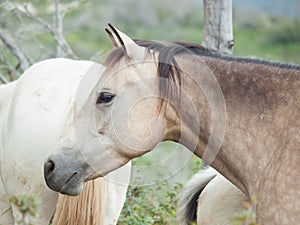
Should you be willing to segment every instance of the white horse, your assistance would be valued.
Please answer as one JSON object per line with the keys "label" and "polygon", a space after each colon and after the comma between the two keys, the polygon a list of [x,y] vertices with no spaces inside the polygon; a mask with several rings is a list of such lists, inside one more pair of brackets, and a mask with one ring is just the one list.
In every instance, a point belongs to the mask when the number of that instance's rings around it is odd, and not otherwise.
{"label": "white horse", "polygon": [[242,204],[248,200],[247,196],[215,170],[211,167],[201,170],[193,176],[189,182],[186,185],[183,192],[180,197],[178,211],[178,220],[180,225],[187,225],[196,220],[198,225],[231,225],[229,219],[234,217],[238,213],[240,213],[244,208]]}
{"label": "white horse", "polygon": [[[0,190],[0,224],[4,225],[16,223],[18,216],[18,210],[7,201],[9,197],[15,195],[34,195],[41,199],[38,217],[33,219],[33,224],[48,224],[53,215],[59,197],[59,201],[53,222],[54,225],[79,225],[112,225],[116,223],[125,200],[126,192],[131,172],[128,166],[122,168],[115,173],[111,173],[108,178],[100,178],[85,184],[81,195],[76,197],[61,195],[50,190],[45,184],[43,177],[43,163],[51,152],[56,148],[75,98],[77,89],[87,71],[93,71],[95,76],[100,77],[103,70],[102,66],[96,63],[87,61],[77,61],[65,59],[51,59],[34,64],[16,81],[0,87],[0,166],[1,171]],[[125,179],[123,184],[113,182],[113,178],[120,175]]]}

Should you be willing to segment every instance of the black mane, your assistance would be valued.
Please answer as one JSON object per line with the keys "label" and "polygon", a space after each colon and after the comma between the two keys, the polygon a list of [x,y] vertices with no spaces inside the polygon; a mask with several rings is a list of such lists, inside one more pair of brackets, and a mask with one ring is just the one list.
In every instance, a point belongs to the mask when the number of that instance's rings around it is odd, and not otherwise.
{"label": "black mane", "polygon": [[300,65],[294,64],[289,64],[269,61],[251,58],[233,56],[221,54],[216,51],[202,46],[198,44],[178,41],[170,42],[165,42],[168,44],[164,44],[159,42],[147,40],[135,40],[137,44],[146,48],[160,53],[163,52],[168,52],[169,55],[182,54],[193,54],[201,56],[210,57],[228,61],[231,61],[245,63],[251,63],[264,65],[268,66],[277,67],[284,69],[289,69],[300,70]]}
{"label": "black mane", "polygon": [[[158,62],[157,73],[158,77],[166,79],[160,79],[159,83],[159,87],[161,98],[162,99],[159,108],[160,110],[164,103],[164,99],[168,99],[168,94],[174,94],[179,98],[180,87],[177,91],[176,85],[181,86],[181,76],[182,72],[179,68],[174,56],[181,54],[190,54],[230,61],[241,63],[257,64],[285,69],[294,70],[300,70],[300,65],[292,64],[285,64],[281,63],[249,58],[238,57],[226,55],[221,54],[213,50],[209,49],[197,44],[192,43],[178,42],[161,42],[149,40],[140,40],[136,39],[135,41],[138,45],[147,48],[147,54],[153,54],[154,51],[158,56]],[[116,65],[116,63],[123,58],[125,54],[122,48],[116,48],[108,55],[103,64],[109,69]],[[173,82],[176,83],[175,88],[170,84]],[[173,81],[171,82],[165,82],[167,81]]]}

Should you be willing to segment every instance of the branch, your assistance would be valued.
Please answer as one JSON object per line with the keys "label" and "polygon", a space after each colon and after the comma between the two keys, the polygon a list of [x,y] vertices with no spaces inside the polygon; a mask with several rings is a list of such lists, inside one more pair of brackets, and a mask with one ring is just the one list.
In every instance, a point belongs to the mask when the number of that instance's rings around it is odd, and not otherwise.
{"label": "branch", "polygon": [[60,11],[64,18],[64,15],[68,13],[68,12],[78,8],[80,7],[80,5],[90,2],[87,0],[79,0],[75,1],[71,1],[70,3],[67,4],[64,4],[63,10],[62,8]]}
{"label": "branch", "polygon": [[0,71],[2,71],[4,72],[3,77],[8,78],[5,80],[11,81],[16,79],[23,73],[19,71],[18,71],[16,67],[20,67],[19,62],[17,66],[16,66],[12,64],[16,64],[11,61],[16,61],[11,58],[13,57],[8,57],[8,56],[5,52],[11,50],[4,50],[4,48],[0,48]]}
{"label": "branch", "polygon": [[22,4],[23,10],[21,10],[17,7],[15,7],[15,10],[19,13],[39,23],[40,24],[53,35],[55,34],[55,30],[52,25],[40,17],[37,16],[32,13],[25,4]]}
{"label": "branch", "polygon": [[76,56],[68,44],[63,34],[63,19],[64,13],[61,12],[59,8],[59,0],[52,0],[54,4],[55,10],[54,15],[55,21],[53,25],[39,16],[33,14],[28,8],[25,4],[22,4],[22,10],[17,7],[15,7],[15,9],[18,13],[27,17],[40,24],[51,34],[54,39],[56,43],[57,48],[56,57],[65,57],[76,58]]}
{"label": "branch", "polygon": [[64,56],[63,45],[60,37],[63,35],[61,35],[63,32],[63,16],[64,15],[60,14],[59,7],[59,0],[53,0],[55,11],[55,18],[56,34],[56,38],[58,45],[57,43],[56,49],[56,53],[58,57],[62,57]]}
{"label": "branch", "polygon": [[63,16],[64,14],[60,12],[59,5],[59,0],[53,0],[53,1],[55,8],[55,25],[53,25],[49,23],[42,18],[31,13],[27,6],[23,4],[23,10],[19,10],[17,7],[18,12],[35,21],[40,24],[47,30],[48,30],[53,37],[56,42],[57,48],[57,57],[65,57],[76,58],[75,54],[67,43],[64,37],[63,32]]}
{"label": "branch", "polygon": [[13,43],[11,38],[7,37],[2,29],[0,27],[0,37],[1,41],[5,44],[15,57],[18,59],[21,70],[24,71],[28,68],[30,64],[29,63],[27,58],[24,53],[17,45]]}
{"label": "branch", "polygon": [[0,71],[0,81],[5,84],[9,83],[9,82]]}
{"label": "branch", "polygon": [[63,57],[67,56],[68,57],[74,58],[76,57],[74,53],[68,44],[63,34],[63,23],[64,13],[60,11],[59,4],[59,0],[53,0],[53,1],[55,8],[55,24],[56,26],[55,33],[54,37],[57,43],[57,56],[59,57]]}

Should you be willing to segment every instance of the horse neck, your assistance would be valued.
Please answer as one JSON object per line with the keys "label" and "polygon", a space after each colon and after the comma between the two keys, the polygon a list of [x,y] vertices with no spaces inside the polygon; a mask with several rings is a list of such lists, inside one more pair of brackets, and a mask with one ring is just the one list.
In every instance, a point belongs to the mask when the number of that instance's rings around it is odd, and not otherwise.
{"label": "horse neck", "polygon": [[4,143],[7,130],[7,120],[9,115],[10,107],[13,95],[14,89],[15,89],[16,81],[8,84],[2,85],[0,87],[0,128],[1,126],[0,133],[0,153],[1,153]]}
{"label": "horse neck", "polygon": [[[249,195],[249,190],[257,188],[259,184],[259,176],[270,161],[270,156],[273,155],[280,139],[276,133],[281,133],[282,121],[273,122],[275,116],[294,105],[295,94],[300,98],[299,88],[300,74],[299,70],[290,70],[286,68],[257,62],[242,63],[236,60],[226,60],[215,58],[189,55],[177,58],[179,66],[184,72],[182,83],[182,90],[193,99],[193,106],[199,111],[191,112],[189,102],[184,98],[177,107],[180,111],[181,116],[174,119],[175,113],[169,113],[173,126],[167,133],[167,137],[183,144],[204,160],[209,161],[211,165],[237,186],[245,193]],[[294,114],[287,111],[291,118],[295,118],[300,111],[299,106]],[[223,95],[219,97],[219,87]],[[213,82],[217,80],[218,86]],[[269,137],[264,139],[263,135]],[[254,187],[249,187],[251,183]]]}
{"label": "horse neck", "polygon": [[[225,127],[220,127],[225,125],[226,113],[225,99],[224,98],[220,87],[215,75],[205,61],[201,57],[189,55],[175,58],[182,73],[181,78],[180,97],[178,101],[174,95],[173,95],[167,100],[173,104],[169,104],[169,110],[166,110],[167,132],[165,139],[171,140],[182,143],[200,157],[204,157],[204,151],[209,143],[210,134],[216,130],[210,131],[213,124],[215,129],[224,131]],[[216,145],[219,138],[224,138],[218,134],[214,141]],[[211,161],[209,154],[206,159],[206,161]],[[212,148],[214,146],[208,146]]]}

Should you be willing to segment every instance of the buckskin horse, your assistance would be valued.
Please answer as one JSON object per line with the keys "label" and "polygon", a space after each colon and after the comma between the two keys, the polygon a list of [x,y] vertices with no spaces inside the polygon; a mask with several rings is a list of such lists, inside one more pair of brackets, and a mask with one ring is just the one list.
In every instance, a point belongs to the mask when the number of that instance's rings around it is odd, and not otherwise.
{"label": "buckskin horse", "polygon": [[[0,224],[16,224],[20,218],[17,209],[8,200],[11,195],[34,195],[40,199],[38,215],[30,221],[34,224],[48,224],[56,209],[52,225],[111,225],[116,224],[125,200],[127,187],[131,171],[124,167],[107,178],[99,178],[85,184],[81,195],[73,197],[52,192],[46,185],[43,178],[43,162],[56,147],[76,94],[77,89],[87,71],[94,71],[99,79],[104,67],[94,62],[63,59],[50,59],[32,65],[17,81],[4,85],[0,85],[0,151],[1,155],[0,206]],[[119,174],[127,179],[127,183],[120,184],[113,182],[112,178]]]}
{"label": "buckskin horse", "polygon": [[[75,195],[81,192],[84,181],[92,180],[123,165],[133,158],[138,157],[153,149],[160,141],[169,140],[181,143],[207,162],[242,191],[249,198],[254,194],[257,198],[256,212],[258,222],[265,225],[298,224],[300,220],[300,118],[300,66],[275,63],[253,59],[224,56],[195,44],[183,43],[160,43],[152,41],[134,41],[111,25],[107,31],[116,47],[107,57],[103,64],[106,68],[97,85],[90,93],[85,103],[76,106],[71,124],[67,124],[62,139],[62,143],[56,153],[51,155],[44,165],[44,177],[49,187],[58,192]],[[79,142],[79,150],[74,146],[70,152],[63,146],[64,142],[72,141],[75,136]],[[70,165],[66,171],[65,165]]]}

